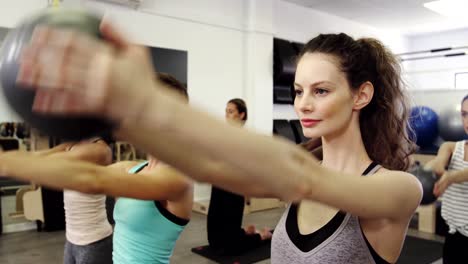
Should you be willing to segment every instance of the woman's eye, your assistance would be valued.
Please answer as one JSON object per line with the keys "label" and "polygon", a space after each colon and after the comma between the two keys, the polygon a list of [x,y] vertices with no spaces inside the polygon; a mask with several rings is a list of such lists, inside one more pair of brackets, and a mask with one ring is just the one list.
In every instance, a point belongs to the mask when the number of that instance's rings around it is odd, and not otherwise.
{"label": "woman's eye", "polygon": [[320,95],[324,95],[328,93],[328,91],[324,89],[319,88],[318,87],[315,91],[316,94]]}

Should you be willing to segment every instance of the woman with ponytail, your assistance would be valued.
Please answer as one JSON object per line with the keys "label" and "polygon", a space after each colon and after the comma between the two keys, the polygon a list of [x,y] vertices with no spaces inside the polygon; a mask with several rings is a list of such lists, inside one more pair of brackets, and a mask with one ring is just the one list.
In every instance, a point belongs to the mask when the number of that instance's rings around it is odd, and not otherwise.
{"label": "woman with ponytail", "polygon": [[[35,98],[34,111],[58,114],[83,113],[104,116],[118,123],[117,136],[130,142],[198,181],[207,182],[224,189],[247,196],[276,197],[291,202],[273,233],[271,263],[395,263],[399,257],[410,220],[421,200],[422,190],[418,179],[403,171],[409,166],[408,156],[413,149],[407,134],[408,110],[398,60],[376,39],[354,39],[345,34],[322,34],[309,41],[299,56],[294,83],[295,91],[294,106],[307,138],[321,138],[323,158],[320,162],[304,149],[283,139],[260,134],[225,123],[184,103],[154,77],[147,50],[130,44],[108,24],[102,24],[101,32],[113,45],[89,39],[78,33],[72,34],[73,41],[53,41],[59,39],[71,38],[69,32],[44,28],[38,29],[21,63],[18,81],[39,90]],[[12,157],[8,154],[0,154],[0,170],[19,155]],[[54,53],[46,52],[49,64],[42,64],[42,50],[52,48]],[[74,60],[87,63],[74,65]],[[33,78],[38,71],[42,76]],[[65,78],[72,73],[74,78]],[[84,80],[77,83],[72,80]]]}

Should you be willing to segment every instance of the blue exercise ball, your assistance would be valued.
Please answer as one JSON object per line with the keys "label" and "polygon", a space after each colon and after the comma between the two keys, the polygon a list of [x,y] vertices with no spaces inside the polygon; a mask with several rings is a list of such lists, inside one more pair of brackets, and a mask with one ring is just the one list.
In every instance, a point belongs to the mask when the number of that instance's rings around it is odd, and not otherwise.
{"label": "blue exercise ball", "polygon": [[416,142],[417,145],[421,147],[427,147],[432,145],[435,140],[438,136],[438,117],[435,111],[430,108],[426,106],[416,106],[411,109],[409,121],[412,131],[410,134],[411,139]]}

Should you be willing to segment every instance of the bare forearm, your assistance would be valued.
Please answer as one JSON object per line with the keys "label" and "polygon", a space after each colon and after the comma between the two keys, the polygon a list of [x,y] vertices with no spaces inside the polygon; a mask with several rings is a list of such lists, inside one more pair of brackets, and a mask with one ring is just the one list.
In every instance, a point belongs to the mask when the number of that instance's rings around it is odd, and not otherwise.
{"label": "bare forearm", "polygon": [[445,172],[446,168],[450,161],[450,158],[453,152],[455,146],[455,142],[445,142],[439,148],[437,156],[433,159],[426,163],[425,167],[426,169],[434,171],[438,176],[440,176]]}
{"label": "bare forearm", "polygon": [[440,162],[448,165],[451,156],[453,152],[454,144],[455,143],[449,142],[442,144],[438,151],[438,153],[436,159]]}
{"label": "bare forearm", "polygon": [[[4,154],[0,155],[0,167],[2,175],[36,183],[42,185],[58,189],[70,189],[88,193],[93,192],[94,188],[93,179],[94,165],[84,162],[65,160],[38,156],[24,152],[9,152]],[[24,165],[26,161],[27,166]]]}
{"label": "bare forearm", "polygon": [[[162,92],[154,104],[143,113],[137,124],[128,123],[124,125],[120,135],[134,144],[169,164],[181,170],[189,176],[201,181],[208,181],[216,185],[225,186],[227,182],[234,183],[240,186],[256,185],[264,187],[263,193],[269,192],[280,198],[288,200],[295,199],[311,189],[310,178],[301,171],[305,162],[316,162],[309,153],[293,144],[281,139],[274,139],[270,136],[255,134],[244,129],[228,125],[213,118],[207,114],[184,105]],[[230,177],[215,177],[205,178],[209,175],[197,175],[197,168],[188,160],[199,157],[209,158],[214,157],[222,160],[232,167],[241,169],[245,174],[235,175],[235,179]],[[161,113],[160,108],[165,110]],[[262,195],[259,193],[251,195]]]}
{"label": "bare forearm", "polygon": [[454,183],[458,183],[467,182],[468,180],[468,169],[466,169],[462,170],[453,172],[453,178],[452,182]]}

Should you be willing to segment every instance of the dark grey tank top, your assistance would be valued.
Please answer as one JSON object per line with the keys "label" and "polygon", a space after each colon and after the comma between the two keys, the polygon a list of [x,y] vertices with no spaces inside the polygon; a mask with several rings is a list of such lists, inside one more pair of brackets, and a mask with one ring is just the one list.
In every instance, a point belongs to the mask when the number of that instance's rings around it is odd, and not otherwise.
{"label": "dark grey tank top", "polygon": [[[342,264],[374,264],[376,263],[367,244],[359,223],[358,217],[347,213],[338,228],[327,238],[321,243],[310,251],[304,252],[296,246],[287,233],[286,222],[290,210],[291,204],[283,215],[274,231],[272,240],[271,251],[271,264],[326,264],[331,263]],[[377,165],[365,175],[374,174],[382,166]]]}

